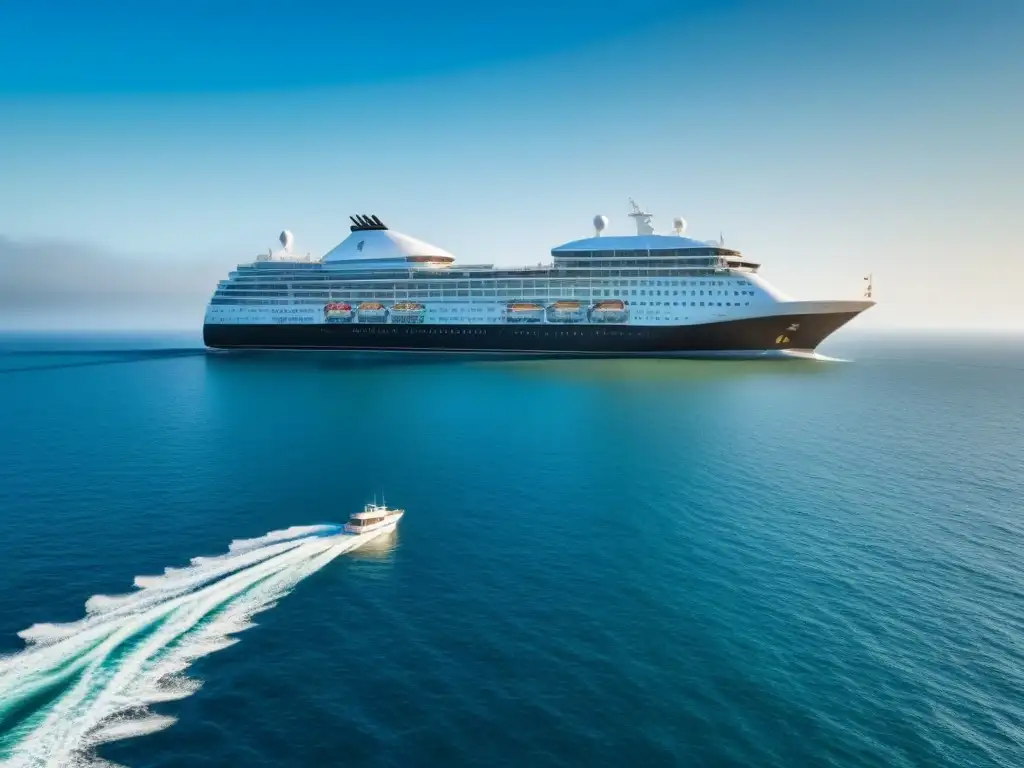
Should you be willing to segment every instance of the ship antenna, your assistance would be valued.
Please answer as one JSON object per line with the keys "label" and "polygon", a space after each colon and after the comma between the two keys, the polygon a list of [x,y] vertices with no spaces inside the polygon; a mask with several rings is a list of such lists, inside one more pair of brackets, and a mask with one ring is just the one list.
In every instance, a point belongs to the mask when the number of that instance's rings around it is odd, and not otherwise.
{"label": "ship antenna", "polygon": [[651,223],[651,214],[642,210],[632,198],[628,198],[632,211],[628,216],[635,220],[638,235],[650,235],[655,233]]}

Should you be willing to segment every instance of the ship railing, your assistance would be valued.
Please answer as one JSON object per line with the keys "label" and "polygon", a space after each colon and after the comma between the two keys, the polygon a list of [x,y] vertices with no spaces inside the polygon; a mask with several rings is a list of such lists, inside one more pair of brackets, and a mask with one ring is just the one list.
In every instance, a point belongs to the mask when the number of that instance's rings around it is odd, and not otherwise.
{"label": "ship railing", "polygon": [[[560,270],[560,266],[549,264],[540,264],[529,266],[494,267],[493,265],[466,265],[456,264],[445,270],[455,274],[462,272],[483,272],[487,273],[496,272],[516,272],[518,273],[529,272]],[[436,272],[436,270],[410,269],[409,273]]]}

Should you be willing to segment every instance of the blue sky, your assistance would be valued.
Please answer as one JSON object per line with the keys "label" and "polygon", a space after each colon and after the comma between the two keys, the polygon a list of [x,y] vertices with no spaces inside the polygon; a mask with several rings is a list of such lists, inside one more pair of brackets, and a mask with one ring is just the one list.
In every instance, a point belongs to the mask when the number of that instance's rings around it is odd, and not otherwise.
{"label": "blue sky", "polygon": [[320,254],[345,236],[348,213],[375,212],[395,228],[436,243],[469,262],[535,263],[559,243],[585,235],[596,212],[610,216],[612,233],[628,231],[626,198],[636,197],[666,230],[673,215],[685,216],[695,237],[718,236],[764,264],[763,274],[790,294],[804,298],[854,296],[866,271],[874,272],[880,306],[857,321],[863,325],[1024,327],[1017,287],[1024,274],[1015,224],[1024,205],[1024,3],[993,2],[580,2],[436,7],[394,0],[369,6],[301,3],[107,2],[22,3],[0,6],[0,236],[23,247],[82,249],[139,273],[178,268],[198,280],[180,324],[198,323],[213,274],[266,249],[284,226],[294,230],[298,247]]}

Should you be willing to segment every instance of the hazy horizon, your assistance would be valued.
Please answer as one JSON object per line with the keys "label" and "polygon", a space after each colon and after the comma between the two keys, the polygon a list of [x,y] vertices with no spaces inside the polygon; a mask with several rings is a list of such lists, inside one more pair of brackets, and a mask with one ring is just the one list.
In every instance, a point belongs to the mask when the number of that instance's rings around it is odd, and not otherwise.
{"label": "hazy horizon", "polygon": [[319,256],[346,237],[349,213],[375,213],[395,229],[442,246],[463,262],[519,265],[549,261],[551,247],[589,234],[595,213],[610,217],[609,233],[628,233],[628,197],[653,212],[660,232],[681,214],[698,240],[719,237],[762,265],[762,275],[793,298],[857,298],[872,272],[877,304],[849,328],[1024,329],[1017,287],[1024,273],[1013,225],[1024,202],[1024,107],[1016,95],[1024,91],[1024,6],[1000,1],[973,8],[957,3],[778,3],[772,8],[727,0],[677,3],[569,3],[433,12],[399,1],[364,12],[356,26],[345,12],[260,2],[216,12],[189,5],[137,7],[115,1],[109,15],[69,9],[56,21],[39,5],[0,9],[9,42],[0,59],[0,328],[196,328],[217,280],[272,245],[282,228],[294,231],[297,250]]}

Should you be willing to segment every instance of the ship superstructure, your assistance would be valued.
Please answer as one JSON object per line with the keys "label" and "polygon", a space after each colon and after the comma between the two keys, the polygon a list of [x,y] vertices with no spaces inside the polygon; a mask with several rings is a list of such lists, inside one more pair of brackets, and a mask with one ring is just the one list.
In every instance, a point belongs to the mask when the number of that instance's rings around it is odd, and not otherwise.
{"label": "ship superstructure", "polygon": [[813,350],[825,337],[874,304],[874,300],[794,301],[773,287],[759,275],[760,266],[719,240],[701,241],[684,236],[686,223],[677,217],[672,234],[656,234],[650,215],[630,200],[636,235],[606,236],[607,218],[595,216],[593,236],[554,247],[549,266],[504,268],[488,264],[461,264],[447,251],[390,229],[376,216],[352,216],[349,236],[319,260],[293,255],[291,232],[281,233],[282,249],[241,265],[218,285],[205,314],[204,336],[207,346],[218,348],[269,348],[657,356],[722,354],[759,355],[769,351]]}

